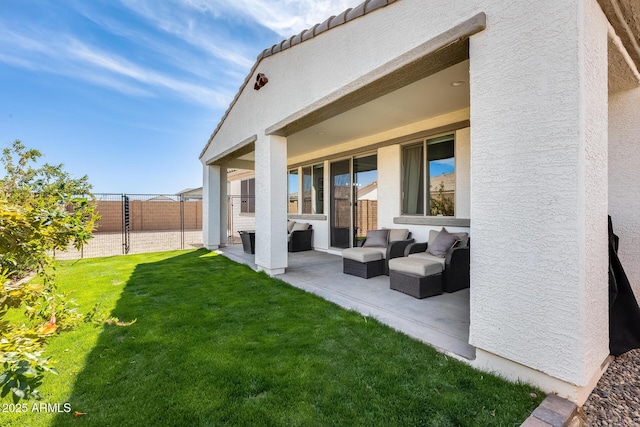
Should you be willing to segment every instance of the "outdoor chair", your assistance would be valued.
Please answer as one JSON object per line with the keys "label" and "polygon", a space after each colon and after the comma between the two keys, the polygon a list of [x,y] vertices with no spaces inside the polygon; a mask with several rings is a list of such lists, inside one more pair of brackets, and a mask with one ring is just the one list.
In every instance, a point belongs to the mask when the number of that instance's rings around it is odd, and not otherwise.
{"label": "outdoor chair", "polygon": [[[406,246],[404,256],[416,260],[408,263],[416,264],[418,259],[424,264],[440,263],[442,271],[442,290],[449,293],[470,287],[470,239],[468,233],[464,232],[460,233],[450,233],[443,227],[440,232],[431,229],[429,236],[429,241],[422,243],[413,243]],[[403,274],[401,270],[404,267],[400,267],[399,273]],[[399,277],[403,279],[407,279],[407,277]]]}
{"label": "outdoor chair", "polygon": [[312,249],[313,228],[311,224],[292,221],[288,221],[287,227],[288,235],[288,251],[291,252],[307,251]]}
{"label": "outdoor chair", "polygon": [[405,247],[415,241],[411,237],[411,233],[406,229],[382,229],[380,230],[368,230],[366,239],[358,243],[358,247],[345,249],[342,251],[343,265],[343,273],[353,275],[367,279],[378,275],[389,274],[388,265],[390,259],[404,256]]}

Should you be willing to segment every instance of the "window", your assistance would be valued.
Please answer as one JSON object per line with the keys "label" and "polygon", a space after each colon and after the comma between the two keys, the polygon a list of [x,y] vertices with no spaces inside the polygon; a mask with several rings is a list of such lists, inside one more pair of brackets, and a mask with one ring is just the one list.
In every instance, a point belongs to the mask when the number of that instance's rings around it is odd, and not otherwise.
{"label": "window", "polygon": [[304,214],[312,214],[312,167],[302,167],[302,176],[303,180],[302,184],[302,195],[303,199],[302,212]]}
{"label": "window", "polygon": [[313,213],[316,214],[323,214],[324,210],[324,164],[317,164],[313,166],[313,192],[314,196]]}
{"label": "window", "polygon": [[409,215],[424,215],[426,211],[431,216],[455,216],[455,171],[454,138],[453,134],[441,137],[428,139],[403,147],[402,152],[402,214]]}
{"label": "window", "polygon": [[298,169],[294,169],[289,171],[288,178],[288,214],[298,214],[298,200],[299,196],[298,191],[299,187],[298,180]]}
{"label": "window", "polygon": [[[288,214],[322,214],[324,210],[324,190],[323,186],[324,180],[324,164],[317,164],[312,166],[306,166],[290,170],[289,173],[288,184],[289,188],[288,195],[289,200],[288,209]],[[302,188],[299,190],[299,176],[302,176]],[[300,205],[301,211],[299,212],[299,205],[298,200],[303,201]]]}
{"label": "window", "polygon": [[241,181],[241,213],[255,213],[255,178],[250,179]]}

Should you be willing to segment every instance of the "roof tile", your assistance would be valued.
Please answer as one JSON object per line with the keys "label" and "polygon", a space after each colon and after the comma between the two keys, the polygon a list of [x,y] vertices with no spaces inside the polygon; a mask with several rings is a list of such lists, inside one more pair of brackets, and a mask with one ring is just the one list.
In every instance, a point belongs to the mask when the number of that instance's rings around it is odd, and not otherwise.
{"label": "roof tile", "polygon": [[315,27],[314,34],[315,35],[317,35],[329,29],[329,26],[330,20],[334,18],[335,16],[332,15],[331,17],[327,19],[319,25]]}
{"label": "roof tile", "polygon": [[301,42],[302,38],[302,33],[297,33],[299,34],[294,35],[291,40],[291,46],[293,46]]}
{"label": "roof tile", "polygon": [[352,9],[350,8],[338,15],[332,18],[329,24],[330,29],[340,25],[346,22],[346,17],[347,13]]}
{"label": "roof tile", "polygon": [[320,24],[316,24],[315,26],[302,32],[302,37],[301,41],[305,41],[313,37],[314,37],[314,33],[316,29]]}
{"label": "roof tile", "polygon": [[370,0],[365,3],[365,13],[368,13],[374,10],[387,5],[389,1],[385,0]]}
{"label": "roof tile", "polygon": [[364,15],[365,11],[365,6],[366,2],[364,2],[352,9],[346,16],[346,21],[349,21]]}

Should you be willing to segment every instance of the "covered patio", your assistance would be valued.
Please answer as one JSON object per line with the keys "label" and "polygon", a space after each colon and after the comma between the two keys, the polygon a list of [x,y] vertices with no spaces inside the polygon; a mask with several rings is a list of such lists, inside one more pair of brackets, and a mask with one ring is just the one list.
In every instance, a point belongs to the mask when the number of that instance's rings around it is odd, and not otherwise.
{"label": "covered patio", "polygon": [[[342,307],[359,312],[365,316],[369,316],[407,335],[432,346],[445,353],[455,357],[470,360],[475,359],[475,348],[469,344],[469,327],[470,321],[469,298],[469,289],[423,299],[417,299],[389,288],[389,279],[386,275],[365,279],[342,273],[342,257],[319,251],[289,253],[289,265],[285,274],[279,275],[278,278],[296,287],[315,294]],[[242,245],[230,245],[219,249],[220,253],[237,262],[248,265],[255,270],[254,255],[243,252]]]}

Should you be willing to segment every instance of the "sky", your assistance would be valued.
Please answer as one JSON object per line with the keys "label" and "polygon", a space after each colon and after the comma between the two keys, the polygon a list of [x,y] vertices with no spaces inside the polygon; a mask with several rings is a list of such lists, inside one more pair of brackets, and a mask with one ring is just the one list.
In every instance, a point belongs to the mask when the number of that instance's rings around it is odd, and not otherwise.
{"label": "sky", "polygon": [[88,174],[94,193],[171,194],[202,185],[202,169],[198,157],[261,51],[359,3],[364,0],[0,0],[0,147],[5,148],[18,138],[28,148],[34,148],[43,152],[43,163],[64,164],[66,171],[77,178]]}

